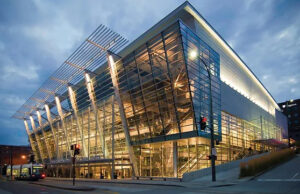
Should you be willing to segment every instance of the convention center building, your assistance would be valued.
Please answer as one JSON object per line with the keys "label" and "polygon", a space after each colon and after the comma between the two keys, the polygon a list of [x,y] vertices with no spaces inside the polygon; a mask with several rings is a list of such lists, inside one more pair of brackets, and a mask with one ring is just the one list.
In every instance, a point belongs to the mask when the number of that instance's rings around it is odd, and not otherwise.
{"label": "convention center building", "polygon": [[[71,177],[73,152],[69,147],[75,144],[80,145],[80,152],[76,160],[76,177],[97,178],[111,178],[114,172],[117,178],[138,177],[182,177],[184,173],[210,167],[211,143],[211,135],[210,131],[214,131],[216,165],[239,159],[249,155],[277,149],[285,145],[283,141],[287,128],[287,121],[273,97],[240,57],[218,33],[189,2],[185,2],[131,43],[116,33],[101,24],[75,51],[37,90],[13,116],[23,121],[36,161],[44,164],[48,176]],[[206,127],[201,124],[206,120]]]}

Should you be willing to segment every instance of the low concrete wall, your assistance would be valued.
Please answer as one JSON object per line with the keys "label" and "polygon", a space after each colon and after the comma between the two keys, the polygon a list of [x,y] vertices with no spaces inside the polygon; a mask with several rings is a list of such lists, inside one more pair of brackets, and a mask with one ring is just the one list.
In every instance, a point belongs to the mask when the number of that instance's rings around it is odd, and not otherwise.
{"label": "low concrete wall", "polygon": [[[256,158],[267,154],[269,153],[264,153],[260,154],[237,160],[223,164],[216,166],[216,170],[217,174],[219,173],[223,173],[226,171],[231,170],[237,168],[239,168],[239,166],[241,162],[245,162],[254,158]],[[183,175],[182,181],[184,182],[188,182],[202,177],[211,175],[211,167],[191,172],[185,173]],[[238,178],[239,175],[238,174],[236,178]]]}

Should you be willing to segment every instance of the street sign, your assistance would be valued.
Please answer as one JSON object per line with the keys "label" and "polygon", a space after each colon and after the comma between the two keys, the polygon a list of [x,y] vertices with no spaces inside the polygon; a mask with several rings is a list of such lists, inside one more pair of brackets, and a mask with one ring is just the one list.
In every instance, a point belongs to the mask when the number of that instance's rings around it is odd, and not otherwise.
{"label": "street sign", "polygon": [[217,153],[216,148],[212,148],[212,154],[213,156],[217,156]]}

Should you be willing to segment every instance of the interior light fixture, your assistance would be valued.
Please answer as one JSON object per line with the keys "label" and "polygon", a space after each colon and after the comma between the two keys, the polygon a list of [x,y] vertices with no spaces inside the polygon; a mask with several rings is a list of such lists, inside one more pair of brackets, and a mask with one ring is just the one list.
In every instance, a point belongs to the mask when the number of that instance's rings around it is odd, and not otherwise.
{"label": "interior light fixture", "polygon": [[91,79],[90,81],[90,77],[88,73],[86,72],[85,71],[85,76],[87,84],[88,83],[90,83]]}
{"label": "interior light fixture", "polygon": [[192,60],[196,59],[197,55],[197,50],[191,50],[189,54],[190,59]]}

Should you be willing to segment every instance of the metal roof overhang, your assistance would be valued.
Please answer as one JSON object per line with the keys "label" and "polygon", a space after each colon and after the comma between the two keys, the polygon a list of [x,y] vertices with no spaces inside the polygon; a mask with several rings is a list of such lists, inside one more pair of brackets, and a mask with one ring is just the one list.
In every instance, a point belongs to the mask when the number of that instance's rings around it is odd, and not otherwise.
{"label": "metal roof overhang", "polygon": [[[278,110],[280,109],[273,97],[260,81],[249,68],[229,45],[216,31],[202,16],[187,0],[181,5],[165,17],[127,46],[123,50],[119,51],[127,42],[127,40],[123,38],[118,34],[110,30],[101,24],[64,63],[43,83],[39,90],[36,91],[21,107],[13,116],[14,118],[23,119],[31,115],[34,110],[43,109],[43,104],[51,103],[54,104],[54,95],[64,95],[66,92],[66,87],[64,87],[67,83],[76,84],[83,80],[83,69],[98,72],[106,61],[105,56],[105,52],[101,49],[90,43],[88,40],[98,44],[123,57],[129,54],[143,44],[147,40],[151,38],[168,26],[171,23],[175,22],[183,12],[187,12],[193,16],[198,22],[202,24],[205,28],[216,40],[220,45],[224,47],[233,58],[249,75],[262,89]],[[70,65],[70,63],[78,65],[79,69],[74,66]],[[52,93],[46,91],[48,90]]]}
{"label": "metal roof overhang", "polygon": [[68,107],[63,106],[63,101],[68,98],[67,89],[67,85],[78,85],[80,82],[82,85],[84,78],[84,72],[93,72],[104,64],[106,60],[107,51],[114,53],[116,53],[123,47],[127,44],[128,40],[119,35],[103,25],[100,25],[73,53],[67,60],[63,62],[61,66],[54,72],[28,100],[20,107],[12,117],[19,119],[28,119],[28,117],[35,114],[34,111],[40,110],[44,112],[44,105],[48,104],[50,109],[55,105],[55,101],[54,97],[59,96],[62,103],[62,108],[69,111]]}

